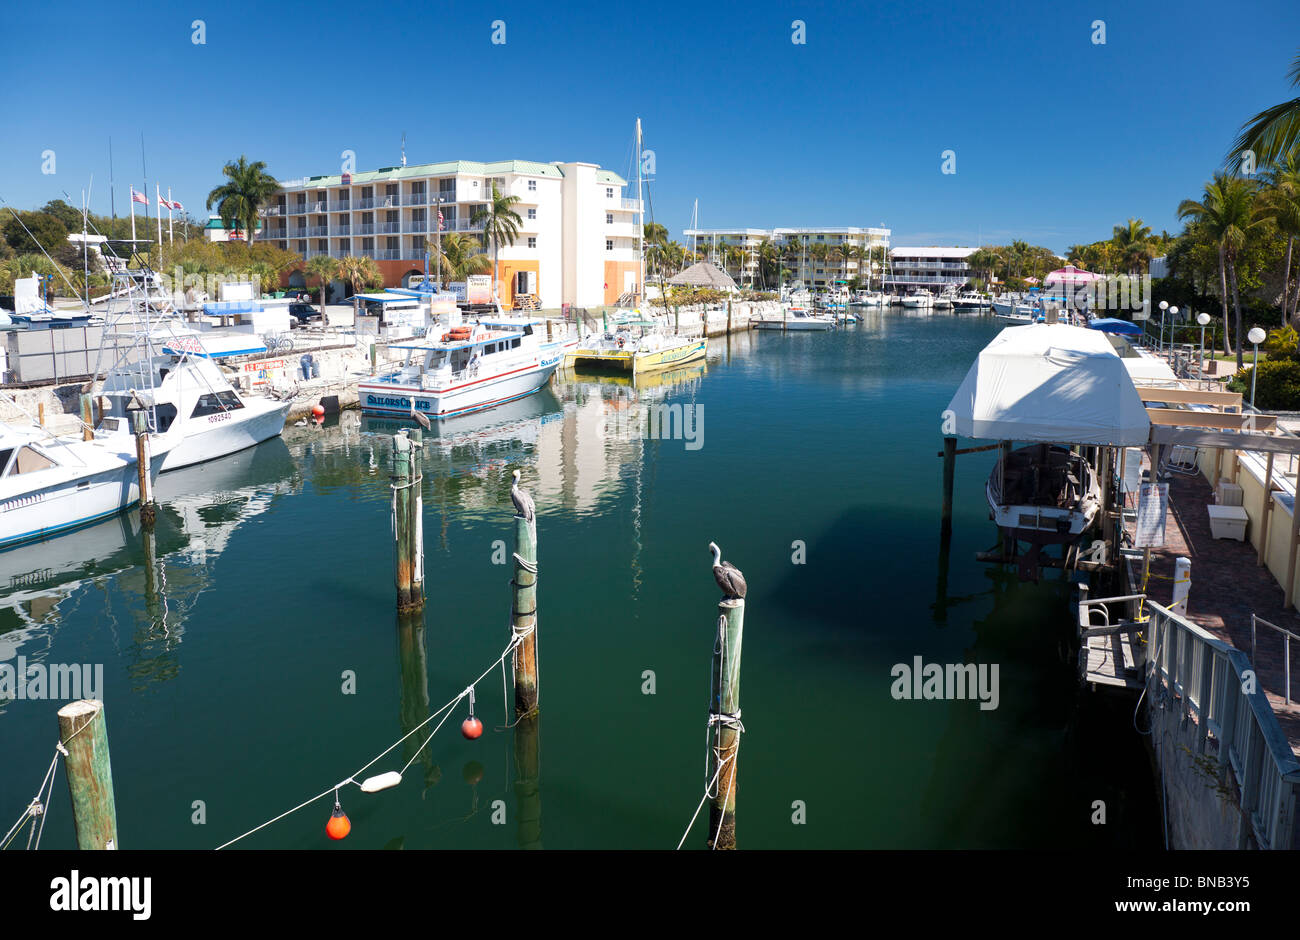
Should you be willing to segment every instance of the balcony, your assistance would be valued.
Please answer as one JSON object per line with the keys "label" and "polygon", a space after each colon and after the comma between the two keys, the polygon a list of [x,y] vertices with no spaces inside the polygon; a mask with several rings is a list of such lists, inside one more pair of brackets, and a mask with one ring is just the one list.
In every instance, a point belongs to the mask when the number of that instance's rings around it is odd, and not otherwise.
{"label": "balcony", "polygon": [[309,227],[306,231],[307,237],[324,237],[328,235],[328,230],[327,226],[315,226],[313,227]]}
{"label": "balcony", "polygon": [[408,234],[414,233],[421,234],[434,231],[436,227],[436,222],[426,219],[411,219],[402,222],[402,231]]}
{"label": "balcony", "polygon": [[363,223],[353,227],[355,235],[373,235],[375,232],[375,225],[371,223]]}
{"label": "balcony", "polygon": [[373,201],[373,206],[377,208],[398,208],[401,204],[401,195],[385,195],[376,197]]}
{"label": "balcony", "polygon": [[641,201],[636,199],[625,199],[619,199],[617,208],[630,211],[641,211]]}
{"label": "balcony", "polygon": [[329,211],[336,211],[347,212],[351,210],[352,205],[350,201],[346,200],[340,201],[331,201],[329,204]]}
{"label": "balcony", "polygon": [[300,202],[292,205],[289,209],[290,214],[302,214],[308,212],[308,206],[306,202]]}
{"label": "balcony", "polygon": [[264,215],[269,216],[281,216],[287,214],[287,207],[282,205],[273,205],[275,206],[266,207],[264,211]]}
{"label": "balcony", "polygon": [[440,189],[436,195],[437,199],[443,204],[453,204],[457,202],[457,191],[455,187],[448,189]]}
{"label": "balcony", "polygon": [[375,249],[370,256],[378,260],[400,260],[409,256],[399,249]]}
{"label": "balcony", "polygon": [[344,226],[333,226],[330,230],[330,234],[336,236],[347,236],[351,234],[351,227],[346,225]]}
{"label": "balcony", "polygon": [[382,234],[398,234],[401,230],[399,222],[386,222],[376,224],[373,228],[375,233]]}
{"label": "balcony", "polygon": [[405,194],[401,198],[401,204],[404,206],[422,206],[428,204],[429,196],[427,192]]}
{"label": "balcony", "polygon": [[315,201],[309,201],[307,204],[309,213],[324,213],[327,209],[327,202],[324,200],[317,200]]}
{"label": "balcony", "polygon": [[369,209],[374,207],[376,203],[374,197],[366,197],[355,200],[353,204],[353,209]]}

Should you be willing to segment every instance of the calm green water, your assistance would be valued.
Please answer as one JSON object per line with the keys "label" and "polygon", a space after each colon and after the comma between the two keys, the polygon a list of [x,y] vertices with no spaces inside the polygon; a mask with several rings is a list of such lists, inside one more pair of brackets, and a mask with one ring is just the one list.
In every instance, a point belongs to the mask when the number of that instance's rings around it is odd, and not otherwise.
{"label": "calm green water", "polygon": [[[939,557],[940,414],[977,352],[1000,328],[987,316],[870,312],[862,324],[834,334],[756,334],[712,341],[708,364],[642,388],[578,377],[528,400],[444,427],[427,449],[424,498],[428,605],[422,625],[399,627],[393,607],[387,454],[394,426],[349,415],[323,427],[286,428],[284,440],[161,479],[156,578],[147,579],[140,532],[127,518],[0,558],[0,655],[50,663],[102,663],[122,847],[212,848],[345,779],[492,664],[508,641],[509,569],[493,563],[494,540],[512,541],[509,471],[519,465],[539,507],[541,701],[539,798],[543,847],[675,847],[703,791],[706,705],[717,596],[706,545],[714,539],[749,580],[741,691],[745,728],[739,766],[738,835],[741,848],[1155,846],[1160,836],[1150,774],[1127,707],[1076,692],[1065,584],[1017,585],[1014,575],[974,561],[995,539],[982,494],[994,454],[959,459],[952,554]],[[512,754],[499,669],[480,684],[476,710],[489,730],[476,742],[459,736],[460,711],[421,753],[404,744],[367,773],[412,766],[401,787],[378,794],[342,792],[354,830],[340,848],[512,848],[532,837],[520,829]],[[57,735],[56,702],[16,700],[0,706],[0,834],[18,817],[46,770]],[[890,668],[918,656],[926,662],[999,664],[1000,707],[982,712],[975,701],[894,701]],[[625,439],[610,429],[637,401],[703,406],[703,444]],[[326,848],[324,800],[240,842],[245,847]],[[43,846],[75,845],[65,783],[60,774]],[[1089,825],[1092,801],[1106,801],[1107,825]],[[193,801],[205,802],[206,825],[193,824]],[[806,805],[806,824],[792,824],[793,802]],[[342,694],[344,671],[356,673],[355,694]],[[794,542],[806,545],[806,564],[792,564]],[[643,694],[645,671],[654,671],[655,695]],[[492,823],[496,800],[504,803],[505,824]],[[686,845],[704,845],[702,821]]]}

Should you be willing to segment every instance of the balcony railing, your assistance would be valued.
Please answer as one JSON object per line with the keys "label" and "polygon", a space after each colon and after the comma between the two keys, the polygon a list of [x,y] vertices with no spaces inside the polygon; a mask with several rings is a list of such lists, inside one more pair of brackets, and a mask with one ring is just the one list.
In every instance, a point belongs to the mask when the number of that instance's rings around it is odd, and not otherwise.
{"label": "balcony railing", "polygon": [[624,210],[640,211],[641,207],[641,201],[636,199],[627,199],[625,198],[620,200],[620,208]]}
{"label": "balcony railing", "polygon": [[270,206],[265,209],[265,215],[270,216],[281,216],[286,214],[287,210],[287,206],[277,205]]}
{"label": "balcony railing", "polygon": [[328,228],[325,226],[314,226],[308,228],[306,231],[307,236],[312,237],[323,237],[328,235]]}
{"label": "balcony railing", "polygon": [[372,256],[378,260],[399,260],[407,256],[399,249],[375,249]]}
{"label": "balcony railing", "polygon": [[399,222],[387,222],[383,223],[379,223],[374,226],[374,232],[381,234],[397,234],[401,230]]}
{"label": "balcony railing", "polygon": [[365,197],[354,200],[353,207],[355,209],[367,209],[375,207],[375,199],[372,197]]}
{"label": "balcony railing", "polygon": [[363,235],[373,235],[375,232],[375,225],[371,223],[362,223],[353,227],[354,230],[354,234]]}
{"label": "balcony railing", "polygon": [[351,226],[336,226],[338,225],[331,227],[330,234],[336,236],[347,236],[351,234]]}
{"label": "balcony railing", "polygon": [[398,208],[401,204],[401,195],[384,195],[375,197],[373,201],[374,207],[379,208]]}
{"label": "balcony railing", "polygon": [[308,211],[308,204],[304,202],[300,203],[296,203],[290,206],[289,209],[290,214],[302,214]]}
{"label": "balcony railing", "polygon": [[346,212],[351,210],[353,204],[348,200],[344,200],[342,201],[331,201],[329,204],[329,211],[341,211]]}

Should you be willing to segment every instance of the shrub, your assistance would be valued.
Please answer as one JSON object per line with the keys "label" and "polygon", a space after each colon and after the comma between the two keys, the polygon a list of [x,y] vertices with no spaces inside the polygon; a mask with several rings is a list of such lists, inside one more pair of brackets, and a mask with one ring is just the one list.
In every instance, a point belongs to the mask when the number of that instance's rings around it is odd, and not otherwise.
{"label": "shrub", "polygon": [[1257,366],[1239,372],[1227,385],[1230,390],[1242,393],[1249,401],[1253,371],[1258,370],[1255,404],[1259,409],[1293,411],[1300,410],[1300,362],[1293,359],[1260,361]]}

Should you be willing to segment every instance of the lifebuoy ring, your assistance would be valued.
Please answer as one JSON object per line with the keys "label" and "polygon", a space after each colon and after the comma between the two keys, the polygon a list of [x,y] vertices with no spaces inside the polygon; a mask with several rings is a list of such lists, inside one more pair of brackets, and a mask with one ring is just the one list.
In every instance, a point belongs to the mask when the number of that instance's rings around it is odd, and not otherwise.
{"label": "lifebuoy ring", "polygon": [[621,350],[624,346],[625,342],[624,338],[620,336],[617,340],[617,345]]}

